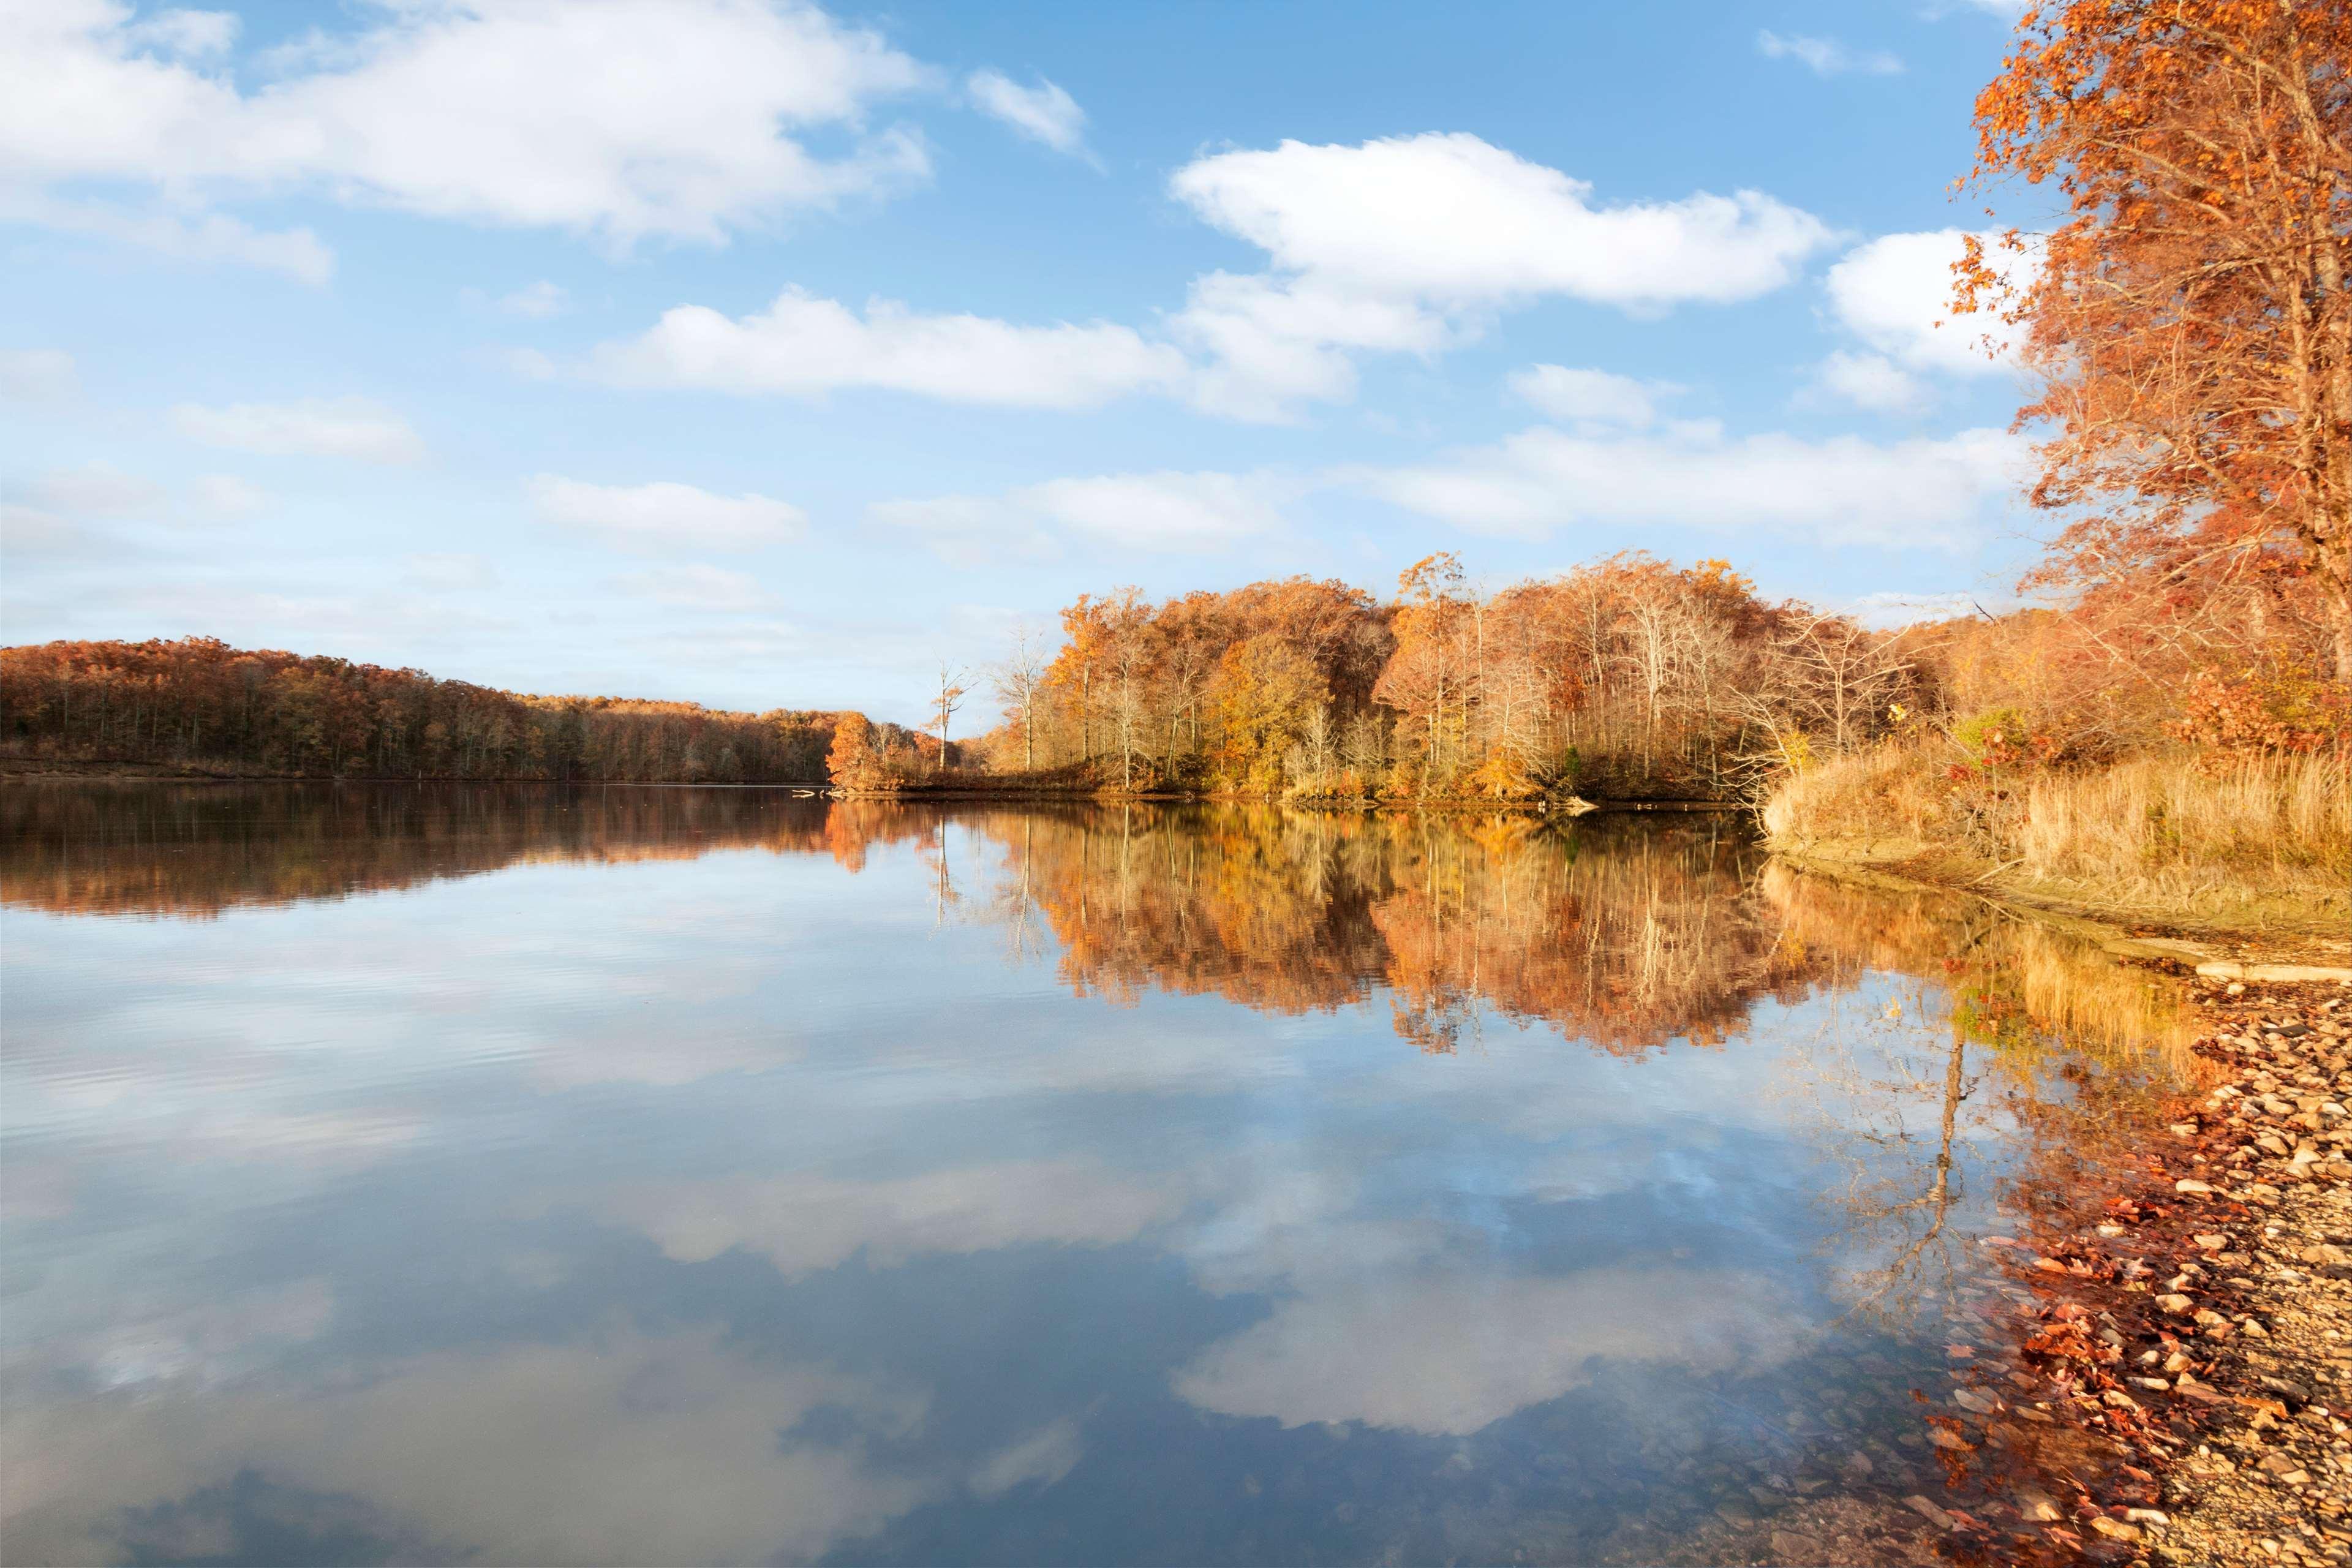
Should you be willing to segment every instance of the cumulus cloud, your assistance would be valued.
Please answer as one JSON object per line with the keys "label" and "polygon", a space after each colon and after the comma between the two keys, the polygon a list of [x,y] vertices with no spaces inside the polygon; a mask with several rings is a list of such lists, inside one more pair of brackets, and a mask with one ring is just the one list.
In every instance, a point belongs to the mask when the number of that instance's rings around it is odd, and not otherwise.
{"label": "cumulus cloud", "polygon": [[[1858,406],[1884,413],[1916,413],[1935,401],[1933,378],[1979,376],[2014,371],[2017,348],[2011,329],[1990,314],[1958,316],[1952,312],[1953,266],[1963,255],[1964,231],[1949,229],[1884,236],[1852,249],[1829,269],[1824,286],[1830,319],[1864,345],[1868,352],[1835,351],[1816,368],[1813,380],[1821,389]],[[2039,262],[2035,249],[2015,257],[1998,248],[1996,234],[1979,233],[1988,258],[2007,279],[2022,285]]]}
{"label": "cumulus cloud", "polygon": [[1465,134],[1433,134],[1344,146],[1296,143],[1203,156],[1173,175],[1171,194],[1204,222],[1267,252],[1267,270],[1202,274],[1155,337],[1113,323],[1024,325],[974,315],[929,315],[889,301],[869,302],[863,317],[845,304],[790,289],[765,311],[735,319],[691,303],[672,309],[644,336],[599,348],[590,371],[609,382],[809,395],[845,386],[884,387],[953,401],[1079,409],[1139,392],[1179,396],[1220,416],[1266,422],[1293,418],[1301,404],[1351,396],[1360,353],[1434,353],[1477,336],[1496,312],[1547,296],[1566,296],[1645,315],[1683,303],[1731,303],[1783,286],[1832,235],[1816,217],[1757,192],[1608,205],[1594,203],[1591,185]]}
{"label": "cumulus cloud", "polygon": [[1045,408],[1087,408],[1137,390],[1171,388],[1181,384],[1187,372],[1182,353],[1171,346],[1148,342],[1130,328],[1109,324],[1028,326],[969,314],[925,315],[887,300],[869,301],[863,316],[841,303],[792,289],[761,312],[733,319],[703,306],[683,305],[666,311],[655,327],[637,339],[601,346],[593,358],[593,374],[613,384],[816,396],[839,389],[867,388],[911,393],[951,402]]}
{"label": "cumulus cloud", "polygon": [[1795,58],[1821,77],[1849,73],[1885,75],[1900,74],[1906,68],[1900,58],[1885,51],[1852,49],[1836,39],[1806,36],[1783,36],[1767,29],[1759,31],[1756,42],[1758,50],[1768,58]]}
{"label": "cumulus cloud", "polygon": [[[1910,367],[1960,374],[1985,374],[2012,366],[2014,348],[1999,321],[1983,315],[1955,317],[1950,310],[1954,265],[1963,254],[1964,231],[1952,229],[1885,236],[1853,248],[1830,268],[1825,285],[1830,309],[1836,321],[1877,352]],[[1994,247],[1997,235],[1980,234],[1990,258],[2000,264],[2005,274],[2021,282],[2038,262],[2033,255],[2006,259]]]}
{"label": "cumulus cloud", "polygon": [[0,350],[0,399],[14,402],[40,402],[59,400],[71,395],[77,388],[77,369],[72,356],[64,351],[41,349]]}
{"label": "cumulus cloud", "polygon": [[342,458],[389,464],[415,462],[425,455],[423,441],[400,415],[367,399],[354,396],[337,399],[308,399],[284,404],[243,403],[216,407],[190,404],[178,405],[170,412],[173,427],[183,436],[208,445],[264,455],[299,455]]}
{"label": "cumulus cloud", "polygon": [[969,560],[1006,553],[1041,554],[1051,551],[1053,538],[1066,533],[1106,544],[1154,552],[1212,553],[1276,532],[1284,526],[1284,505],[1303,488],[1295,481],[1272,475],[1162,471],[1055,479],[993,497],[955,496],[878,503],[867,510],[870,522],[916,532],[950,560]]}
{"label": "cumulus cloud", "polygon": [[1058,152],[1079,157],[1087,156],[1084,140],[1085,112],[1063,88],[1041,77],[1034,87],[1024,87],[999,70],[985,68],[973,72],[966,80],[966,93],[976,109],[1013,128],[1018,133]]}
{"label": "cumulus cloud", "polygon": [[1481,306],[1555,294],[1633,310],[1653,310],[1685,302],[1736,302],[1781,287],[1832,236],[1818,219],[1756,191],[1724,197],[1703,192],[1675,201],[1596,205],[1591,184],[1527,160],[1464,132],[1376,140],[1354,147],[1285,142],[1274,149],[1221,153],[1196,160],[1172,176],[1171,192],[1206,223],[1265,249],[1279,272],[1314,279],[1349,293],[1423,300],[1447,306]]}
{"label": "cumulus cloud", "polygon": [[[290,70],[249,93],[223,67],[236,22],[220,13],[174,11],[142,21],[117,0],[48,0],[0,12],[0,68],[12,88],[0,100],[0,155],[28,191],[111,180],[166,194],[177,208],[301,191],[452,220],[593,232],[622,245],[646,235],[712,241],[794,210],[892,190],[928,175],[928,153],[911,132],[860,129],[876,102],[926,83],[927,70],[867,30],[847,26],[798,0],[615,0],[595,6],[434,0],[383,7],[369,28],[280,51]],[[852,144],[838,156],[818,156],[796,138],[819,128],[848,132]]]}
{"label": "cumulus cloud", "polygon": [[585,531],[624,549],[655,552],[680,549],[746,551],[784,542],[799,537],[807,524],[804,512],[789,503],[752,492],[730,498],[682,483],[658,482],[635,486],[600,485],[551,474],[541,474],[531,481],[530,493],[535,511],[543,522]]}
{"label": "cumulus cloud", "polygon": [[1353,481],[1383,500],[1475,532],[1539,539],[1561,529],[1598,525],[1763,529],[1825,542],[1954,548],[1979,535],[1986,505],[2014,487],[2025,454],[2019,437],[1980,428],[1947,437],[1880,444],[1852,436],[1811,441],[1776,432],[1725,441],[1699,426],[1671,439],[1536,429],[1427,465],[1357,472]]}
{"label": "cumulus cloud", "polygon": [[1430,353],[1477,333],[1492,312],[1546,296],[1563,296],[1645,315],[1684,303],[1728,303],[1780,288],[1832,235],[1817,218],[1755,191],[1610,205],[1595,204],[1592,185],[1464,133],[1435,133],[1341,146],[1286,142],[1272,149],[1221,153],[1198,159],[1171,177],[1171,193],[1204,222],[1266,251],[1271,270],[1255,278],[1216,273],[1199,280],[1173,331],[1209,358],[1192,391],[1202,405],[1240,417],[1272,418],[1297,399],[1345,397],[1355,385],[1351,350]]}
{"label": "cumulus cloud", "polygon": [[1645,381],[1593,369],[1575,369],[1540,363],[1510,375],[1507,384],[1514,395],[1554,419],[1580,424],[1643,428],[1656,423],[1658,401],[1683,390],[1672,383]]}

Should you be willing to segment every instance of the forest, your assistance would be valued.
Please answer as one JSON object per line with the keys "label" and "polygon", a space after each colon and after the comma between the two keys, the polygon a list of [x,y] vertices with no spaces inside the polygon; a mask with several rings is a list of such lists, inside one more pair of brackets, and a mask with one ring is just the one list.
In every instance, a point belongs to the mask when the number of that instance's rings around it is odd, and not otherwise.
{"label": "forest", "polygon": [[[824,783],[826,754],[844,714],[780,709],[756,714],[709,710],[691,702],[520,694],[331,657],[241,649],[199,636],[178,640],[59,642],[0,649],[0,759],[21,763],[133,764],[229,775],[680,783]],[[868,726],[877,754],[891,765],[938,752],[935,741],[895,725]]]}

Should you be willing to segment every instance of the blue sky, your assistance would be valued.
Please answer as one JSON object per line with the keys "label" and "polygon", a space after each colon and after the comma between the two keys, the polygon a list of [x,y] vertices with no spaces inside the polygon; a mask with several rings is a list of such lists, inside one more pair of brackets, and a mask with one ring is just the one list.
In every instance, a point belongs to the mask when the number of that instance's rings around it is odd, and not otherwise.
{"label": "blue sky", "polygon": [[[2033,526],[2015,500],[2017,377],[1939,319],[1945,265],[1984,203],[1948,192],[1970,152],[1969,100],[1996,67],[2016,7],[1989,3],[1573,5],[794,5],[768,0],[257,5],[228,13],[50,0],[0,14],[0,244],[12,286],[0,293],[0,631],[7,640],[191,635],[341,655],[518,689],[689,698],[724,706],[851,706],[908,720],[940,660],[976,666],[1081,591],[1132,583],[1155,595],[1301,572],[1387,590],[1402,566],[1444,548],[1496,584],[1628,548],[1731,558],[1766,590],[1889,616],[1940,595],[2002,596]],[[2033,222],[2031,193],[2000,218]]]}

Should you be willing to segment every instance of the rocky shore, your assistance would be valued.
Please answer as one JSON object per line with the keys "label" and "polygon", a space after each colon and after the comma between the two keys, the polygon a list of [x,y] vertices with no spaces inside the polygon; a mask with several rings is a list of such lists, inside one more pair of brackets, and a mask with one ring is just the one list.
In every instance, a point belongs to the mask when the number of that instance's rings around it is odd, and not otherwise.
{"label": "rocky shore", "polygon": [[1956,1450],[2007,1449],[1991,1468],[2008,1474],[1972,1544],[2007,1536],[2010,1554],[2158,1564],[2352,1563],[2352,986],[2263,985],[2206,978],[2198,993],[2207,1026],[2196,1047],[2210,1074],[2202,1092],[2168,1109],[2171,1116],[2098,1204],[2053,1205],[2053,1225],[2005,1241],[2017,1347],[1998,1374],[1955,1393],[1958,1411],[1943,1419]]}

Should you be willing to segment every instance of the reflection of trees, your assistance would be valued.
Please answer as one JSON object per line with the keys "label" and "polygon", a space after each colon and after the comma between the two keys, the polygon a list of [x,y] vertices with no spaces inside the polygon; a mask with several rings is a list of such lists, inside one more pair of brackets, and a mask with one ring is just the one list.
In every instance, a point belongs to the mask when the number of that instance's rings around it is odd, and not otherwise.
{"label": "reflection of trees", "polygon": [[872,842],[911,837],[929,830],[933,817],[884,802],[824,803],[775,790],[519,784],[11,784],[0,789],[0,900],[65,913],[210,915],[232,907],[335,897],[485,872],[522,861],[687,858],[719,849],[759,847],[781,853],[830,853],[855,870]]}
{"label": "reflection of trees", "polygon": [[1712,1044],[1740,1025],[1751,998],[1794,978],[1752,893],[1753,850],[1737,826],[1718,821],[1583,824],[1564,832],[1526,816],[1475,821],[1418,816],[1323,815],[1256,807],[1131,808],[1045,824],[1010,815],[979,826],[1006,847],[1007,879],[1029,890],[1000,911],[1034,901],[1062,944],[1061,975],[1078,994],[1129,998],[1144,989],[1222,996],[1258,1008],[1297,1013],[1361,1002],[1381,982],[1391,990],[1399,1032],[1429,1050],[1450,1050],[1485,1009],[1633,1052],[1678,1037]]}
{"label": "reflection of trees", "polygon": [[[1845,1184],[1832,1199],[1844,1221],[1828,1245],[1831,1252],[1862,1260],[1845,1279],[1850,1314],[1895,1321],[1932,1304],[1949,1310],[1970,1268],[1959,1249],[1966,1242],[1947,1229],[1952,1209],[1964,1194],[1961,1131],[1985,1120],[1983,1108],[1969,1106],[1981,1080],[1966,1073],[1967,1038],[1957,1031],[1937,1057],[1916,1062],[1891,1042],[1864,1068],[1825,1041],[1817,1068],[1826,1118],[1851,1168]],[[1934,1117],[1933,1144],[1913,1119],[1928,1114]]]}
{"label": "reflection of trees", "polygon": [[2192,1030],[2174,990],[2148,973],[2116,962],[2082,937],[1965,895],[1936,890],[1866,888],[1801,872],[1777,860],[1764,868],[1758,885],[1788,944],[1815,969],[1849,975],[1874,969],[1935,976],[1952,997],[1954,1028],[1978,1043],[2028,1054],[2062,1036],[2072,1047],[2106,1059],[2138,1061],[2152,1050],[2168,1071],[2186,1068]]}
{"label": "reflection of trees", "polygon": [[[1934,1305],[1952,1306],[1980,1271],[1948,1223],[1964,1194],[1964,1159],[1975,1131],[2000,1120],[2011,1131],[2001,1146],[2019,1162],[2007,1194],[2014,1220],[2053,1191],[2094,1191],[2083,1157],[2099,1142],[2087,1122],[2115,1122],[2143,1069],[2176,1070],[2186,1064],[2187,1026],[2170,990],[2106,955],[2088,941],[1969,897],[1856,887],[1772,864],[1759,882],[1787,945],[1816,971],[1850,984],[1867,970],[1936,976],[1933,1003],[1948,1040],[1923,1058],[1915,1032],[1842,1017],[1810,1058],[1808,1068],[1827,1130],[1853,1173],[1835,1200],[1845,1219],[1832,1249],[1863,1260],[1848,1280],[1854,1312],[1894,1318]],[[2087,1120],[2081,1109],[2094,1098],[2110,1111]],[[2063,1166],[2072,1174],[2054,1180],[2029,1175]]]}
{"label": "reflection of trees", "polygon": [[1472,998],[1518,1022],[1545,1024],[1620,1052],[1639,1052],[1677,1037],[1714,1045],[1742,1026],[1754,996],[1782,989],[1794,978],[1752,893],[1754,857],[1746,835],[1711,817],[1692,824],[1604,823],[1580,825],[1564,840],[1519,817],[1462,831],[1402,823],[1391,893],[1373,912],[1391,951],[1386,974],[1396,994],[1400,1032],[1433,1049],[1450,1049]]}

